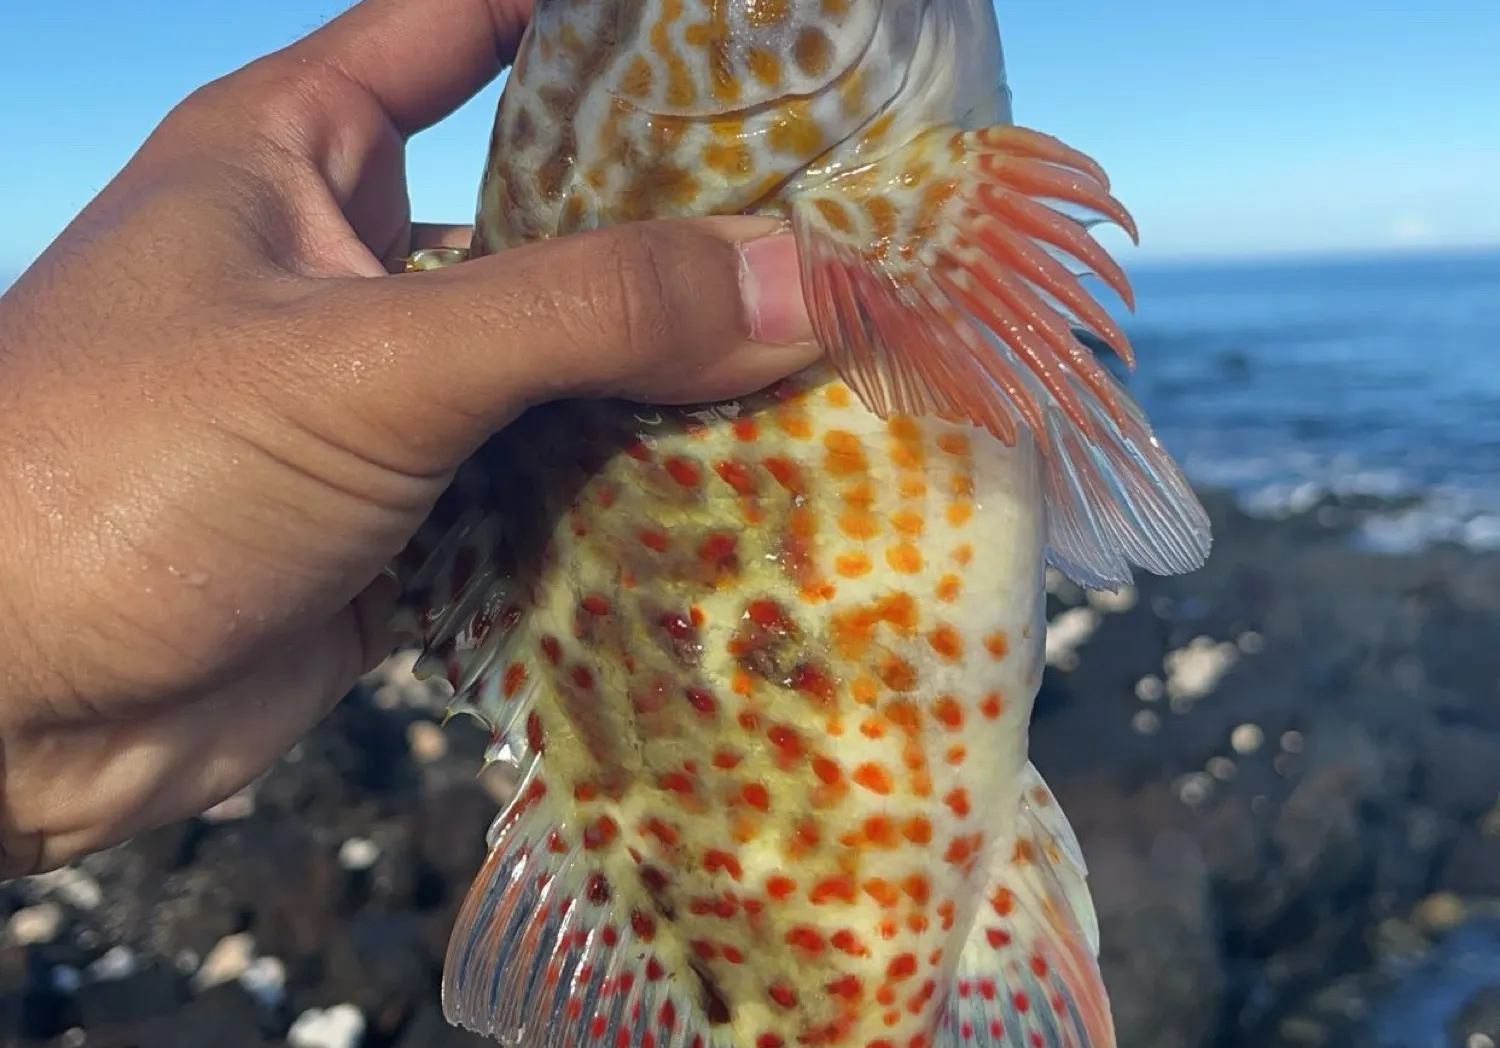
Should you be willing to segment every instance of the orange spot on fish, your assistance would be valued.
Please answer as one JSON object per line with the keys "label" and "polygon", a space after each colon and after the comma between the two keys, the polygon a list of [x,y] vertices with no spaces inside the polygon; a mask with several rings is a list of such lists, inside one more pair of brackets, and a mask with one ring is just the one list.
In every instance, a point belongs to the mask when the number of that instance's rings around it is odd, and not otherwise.
{"label": "orange spot on fish", "polygon": [[736,439],[742,442],[754,442],[758,436],[758,427],[754,418],[742,417],[734,420],[731,425],[731,429]]}
{"label": "orange spot on fish", "polygon": [[936,720],[950,730],[957,730],[961,728],[963,723],[962,705],[951,695],[940,696],[933,706],[933,714]]}
{"label": "orange spot on fish", "polygon": [[950,765],[956,766],[963,763],[967,755],[966,747],[962,744],[954,744],[949,746],[945,754],[945,760]]}
{"label": "orange spot on fish", "polygon": [[886,733],[886,728],[884,722],[872,717],[866,719],[861,723],[860,730],[862,734],[871,739],[878,739],[884,737]]}
{"label": "orange spot on fish", "polygon": [[971,811],[968,791],[961,786],[953,788],[944,798],[944,802],[953,812],[956,817],[961,818],[967,817]]}
{"label": "orange spot on fish", "polygon": [[835,569],[841,577],[852,579],[864,576],[872,570],[872,564],[869,557],[864,552],[855,552],[838,555],[835,560]]}
{"label": "orange spot on fish", "polygon": [[994,659],[999,660],[1004,658],[1008,652],[1009,648],[1008,638],[1003,631],[995,631],[984,638],[984,646]]}
{"label": "orange spot on fish", "polygon": [[935,591],[937,597],[941,602],[952,603],[958,599],[961,589],[961,583],[957,576],[950,573],[944,575],[940,578]]}
{"label": "orange spot on fish", "polygon": [[789,1009],[796,1006],[798,999],[796,993],[784,983],[775,983],[768,988],[767,995],[773,1002],[781,1007]]}
{"label": "orange spot on fish", "polygon": [[825,391],[825,398],[832,405],[836,407],[847,407],[854,401],[849,389],[841,384],[830,384]]}
{"label": "orange spot on fish", "polygon": [[950,525],[956,528],[964,525],[973,515],[973,504],[967,501],[960,501],[949,505],[944,513]]}
{"label": "orange spot on fish", "polygon": [[892,515],[891,519],[893,527],[901,533],[915,537],[921,536],[925,526],[923,516],[914,510],[906,509],[899,511]]}
{"label": "orange spot on fish", "polygon": [[825,433],[823,442],[827,453],[825,459],[825,468],[836,476],[845,476],[868,471],[868,461],[858,437],[848,431],[835,429]]}
{"label": "orange spot on fish", "polygon": [[785,942],[793,947],[813,956],[820,955],[824,950],[826,945],[821,934],[813,927],[806,925],[796,925],[786,933]]}
{"label": "orange spot on fish", "polygon": [[984,717],[991,720],[997,719],[1003,711],[1004,703],[998,692],[990,692],[981,700],[979,708]]}
{"label": "orange spot on fish", "polygon": [[889,882],[880,878],[872,878],[863,884],[863,889],[881,908],[892,908],[898,905],[900,901],[900,892]]}
{"label": "orange spot on fish", "polygon": [[924,816],[918,816],[910,817],[903,825],[903,836],[914,844],[924,845],[931,842],[932,836],[932,828],[930,820]]}
{"label": "orange spot on fish", "polygon": [[838,519],[839,528],[848,538],[863,540],[875,537],[878,533],[878,521],[874,514],[865,509],[854,509],[843,512]]}
{"label": "orange spot on fish", "polygon": [[943,433],[937,438],[936,443],[941,450],[948,454],[956,456],[964,456],[969,454],[971,450],[970,440],[967,435],[960,433]]}
{"label": "orange spot on fish", "polygon": [[903,574],[914,574],[921,571],[923,566],[923,558],[916,546],[908,542],[901,542],[889,548],[886,555],[887,562],[892,569]]}
{"label": "orange spot on fish", "polygon": [[962,566],[966,566],[972,561],[973,555],[973,550],[971,545],[967,543],[962,543],[953,549],[952,556],[955,562]]}
{"label": "orange spot on fish", "polygon": [[881,659],[878,669],[879,676],[883,683],[893,691],[906,692],[914,690],[917,685],[917,670],[906,660],[896,655],[887,655]]}
{"label": "orange spot on fish", "polygon": [[953,627],[945,624],[939,626],[932,630],[928,637],[929,644],[935,653],[946,660],[953,661],[959,659],[963,653],[963,642],[961,637]]}
{"label": "orange spot on fish", "polygon": [[832,785],[842,781],[842,770],[837,762],[828,757],[819,755],[812,758],[811,767],[814,773],[823,783]]}
{"label": "orange spot on fish", "polygon": [[853,878],[850,874],[838,874],[833,876],[824,878],[815,883],[809,892],[809,900],[815,905],[820,905],[834,899],[846,902],[854,902],[856,890]]}
{"label": "orange spot on fish", "polygon": [[873,762],[867,762],[859,765],[852,774],[851,778],[855,783],[872,792],[883,795],[887,795],[893,791],[893,782],[890,774],[884,766]]}

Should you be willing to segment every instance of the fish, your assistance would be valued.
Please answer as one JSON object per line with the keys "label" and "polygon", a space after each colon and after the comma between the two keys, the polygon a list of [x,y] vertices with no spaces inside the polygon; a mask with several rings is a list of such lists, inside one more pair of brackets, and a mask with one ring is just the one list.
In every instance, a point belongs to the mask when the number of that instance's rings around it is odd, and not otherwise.
{"label": "fish", "polygon": [[403,589],[398,623],[423,649],[416,672],[452,685],[451,712],[475,715],[492,733],[486,760],[511,764],[517,791],[489,828],[487,856],[458,911],[443,967],[443,1011],[449,1022],[518,1048],[1113,1048],[1114,1026],[1098,963],[1099,931],[1079,840],[1028,753],[1028,729],[1044,666],[1046,570],[1096,589],[1197,569],[1212,548],[1209,518],[1141,408],[1086,344],[1101,343],[1134,366],[1126,335],[1082,281],[1090,272],[1133,307],[1127,276],[1091,233],[1103,221],[1137,232],[1099,163],[1053,136],[1014,123],[997,17],[988,0],[539,0],[499,101],[469,249],[413,254],[408,269],[438,268],[555,236],[653,218],[724,214],[778,215],[792,230],[821,360],[797,374],[738,400],[672,407],[599,398],[533,406],[468,460],[392,570]]}

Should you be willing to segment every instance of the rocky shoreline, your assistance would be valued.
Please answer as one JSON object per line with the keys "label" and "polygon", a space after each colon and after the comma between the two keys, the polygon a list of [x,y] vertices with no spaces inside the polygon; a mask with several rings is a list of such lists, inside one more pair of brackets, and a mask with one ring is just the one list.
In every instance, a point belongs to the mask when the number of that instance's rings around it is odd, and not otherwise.
{"label": "rocky shoreline", "polygon": [[[1283,521],[1248,518],[1225,495],[1207,492],[1217,547],[1207,568],[1183,579],[1142,578],[1136,590],[1087,598],[1063,582],[1050,596],[1049,665],[1033,733],[1033,753],[1078,830],[1091,870],[1121,1048],[1441,1048],[1491,1048],[1500,1043],[1500,556],[1444,547],[1400,558],[1357,551],[1345,540],[1374,504],[1327,500]],[[153,1048],[211,1044],[223,1048],[478,1048],[489,1043],[446,1026],[436,991],[449,925],[483,853],[483,833],[510,784],[496,771],[475,779],[484,737],[464,718],[438,729],[431,695],[393,667],[358,691],[254,788],[207,813],[56,873],[0,887],[0,1044]]]}

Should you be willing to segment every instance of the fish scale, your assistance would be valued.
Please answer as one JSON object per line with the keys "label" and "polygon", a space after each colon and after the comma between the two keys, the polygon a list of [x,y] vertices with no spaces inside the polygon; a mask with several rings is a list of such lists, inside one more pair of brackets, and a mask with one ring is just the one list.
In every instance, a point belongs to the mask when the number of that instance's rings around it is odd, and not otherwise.
{"label": "fish scale", "polygon": [[[1078,840],[1028,756],[1027,731],[1043,665],[1046,566],[1089,586],[1118,586],[1136,566],[1165,574],[1195,569],[1209,552],[1208,518],[1138,407],[1078,339],[1081,329],[1132,357],[1123,333],[1069,267],[1079,263],[1129,300],[1129,283],[1084,224],[1103,218],[1135,230],[1095,162],[1051,137],[1012,125],[995,14],[985,0],[540,0],[498,110],[470,254],[642,218],[758,211],[790,218],[822,362],[742,401],[681,407],[573,400],[534,407],[470,459],[394,569],[403,587],[399,624],[423,643],[419,674],[445,676],[455,688],[452,710],[478,716],[494,733],[487,759],[515,763],[521,785],[490,831],[488,857],[456,920],[443,977],[448,1019],[517,1047],[786,1048],[796,1045],[866,1048],[1112,1048],[1115,1038],[1097,963],[1099,935]],[[413,271],[458,261],[448,252],[413,256]]]}

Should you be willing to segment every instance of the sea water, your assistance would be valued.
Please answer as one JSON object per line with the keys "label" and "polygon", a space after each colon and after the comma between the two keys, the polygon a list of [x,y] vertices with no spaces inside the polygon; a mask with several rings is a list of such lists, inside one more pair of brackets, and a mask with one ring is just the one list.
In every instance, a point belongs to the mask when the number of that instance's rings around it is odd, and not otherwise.
{"label": "sea water", "polygon": [[1135,348],[1140,366],[1128,382],[1163,440],[1196,484],[1233,489],[1248,512],[1272,516],[1299,512],[1330,493],[1390,497],[1393,507],[1370,520],[1356,541],[1391,551],[1413,550],[1437,541],[1455,541],[1477,548],[1500,548],[1500,252],[1399,257],[1140,265],[1130,270],[1139,305],[1135,316],[1116,310]]}

